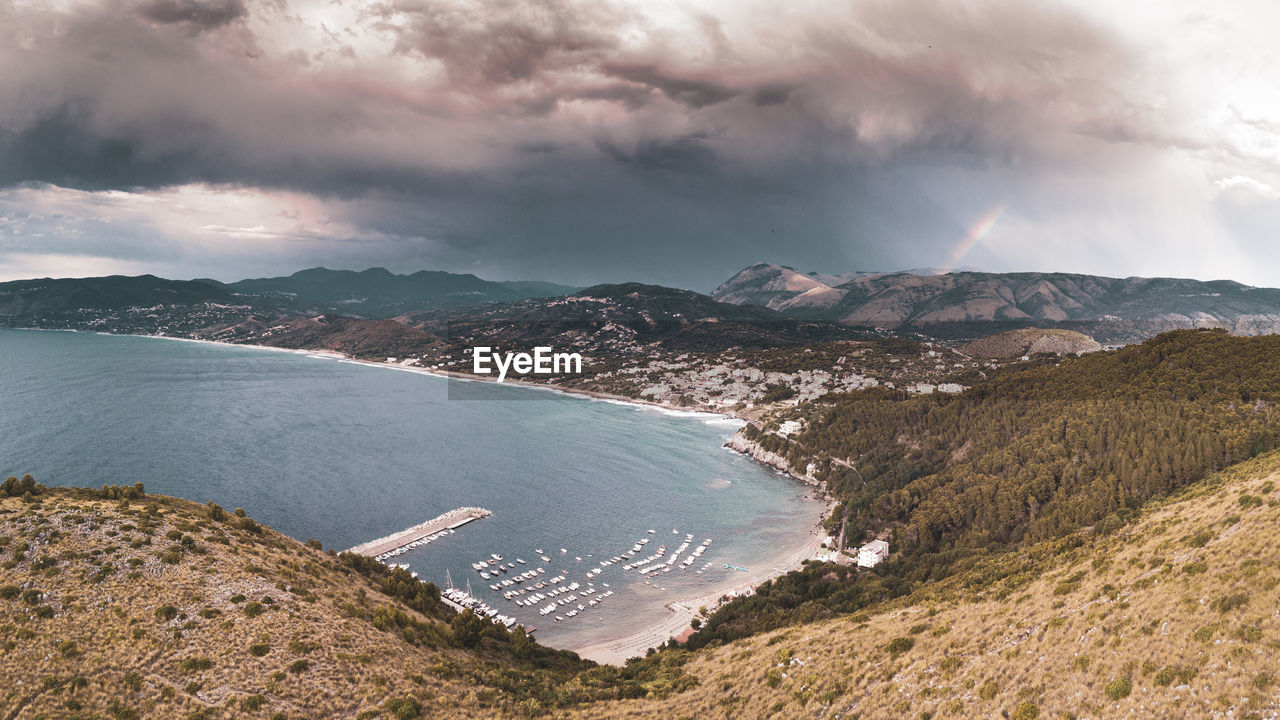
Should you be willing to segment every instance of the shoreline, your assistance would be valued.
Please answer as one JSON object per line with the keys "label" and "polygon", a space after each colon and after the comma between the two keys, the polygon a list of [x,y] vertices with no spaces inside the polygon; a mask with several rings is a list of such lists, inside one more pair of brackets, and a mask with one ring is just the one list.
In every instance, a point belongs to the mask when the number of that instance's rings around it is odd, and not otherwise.
{"label": "shoreline", "polygon": [[[821,519],[829,514],[837,503],[827,493],[825,485],[778,468],[726,442],[722,446],[781,476],[803,484],[815,491],[815,496],[824,506],[817,521],[809,530],[809,538],[803,546],[788,554],[766,571],[751,575],[744,581],[729,588],[693,597],[668,601],[664,605],[673,615],[667,619],[621,637],[568,649],[599,663],[621,665],[630,657],[643,656],[648,648],[662,645],[688,628],[703,606],[711,612],[721,605],[720,598],[731,597],[749,589],[753,591],[763,583],[801,567],[804,561],[816,558],[826,537]],[[27,331],[79,332],[102,335],[147,338],[289,353],[371,367],[414,373],[463,382],[480,382],[542,390],[568,396],[654,410],[677,417],[733,420],[745,424],[751,421],[731,412],[684,408],[597,391],[556,386],[519,380],[499,381],[457,372],[358,359],[337,351],[325,349],[288,348],[250,343],[239,343],[166,335],[103,332],[94,330],[23,328],[8,328]]]}
{"label": "shoreline", "polygon": [[713,612],[726,602],[749,589],[752,593],[761,585],[775,578],[802,567],[805,561],[814,559],[819,555],[826,536],[820,523],[810,530],[810,537],[803,547],[788,554],[766,571],[750,575],[748,579],[729,588],[691,597],[669,601],[664,605],[673,615],[664,620],[620,638],[569,648],[581,657],[603,664],[624,665],[630,657],[643,657],[648,649],[661,646],[690,628],[692,620],[700,615],[700,608],[706,608],[708,614]]}

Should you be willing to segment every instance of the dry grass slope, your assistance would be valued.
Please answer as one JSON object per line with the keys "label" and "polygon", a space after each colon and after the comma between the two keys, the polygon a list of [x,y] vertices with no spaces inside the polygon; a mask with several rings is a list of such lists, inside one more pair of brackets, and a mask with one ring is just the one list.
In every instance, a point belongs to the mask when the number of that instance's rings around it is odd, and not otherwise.
{"label": "dry grass slope", "polygon": [[[432,628],[447,639],[448,625],[400,605],[331,556],[232,514],[215,520],[206,506],[156,495],[130,501],[94,499],[89,491],[52,490],[32,500],[0,498],[0,719],[23,718],[376,718],[434,717],[442,707],[455,717],[498,717],[495,690],[467,680],[463,672],[483,662],[477,654],[431,640]],[[397,610],[426,623],[416,635],[381,619]]]}
{"label": "dry grass slope", "polygon": [[1233,468],[1145,510],[1139,520],[1108,536],[1080,535],[1030,548],[1021,560],[1029,569],[993,585],[984,581],[981,570],[921,590],[874,613],[776,631],[697,654],[686,669],[701,680],[701,686],[663,700],[640,700],[583,709],[582,716],[596,718],[921,718],[1236,718],[1275,718],[1279,710],[1280,613],[1276,613],[1280,568],[1280,455],[1273,453]]}

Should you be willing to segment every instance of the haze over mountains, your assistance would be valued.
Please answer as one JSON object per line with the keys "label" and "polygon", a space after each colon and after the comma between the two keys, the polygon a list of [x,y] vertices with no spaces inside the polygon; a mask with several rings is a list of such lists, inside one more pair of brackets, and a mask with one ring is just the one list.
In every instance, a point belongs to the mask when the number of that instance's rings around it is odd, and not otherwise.
{"label": "haze over mountains", "polygon": [[828,321],[850,326],[922,333],[934,337],[973,337],[1015,327],[1052,326],[1079,330],[1105,342],[1132,342],[1175,328],[1222,327],[1242,336],[1280,332],[1280,290],[1250,287],[1230,280],[1206,281],[1170,278],[1112,278],[1090,275],[1045,272],[993,273],[966,271],[937,274],[909,272],[832,275],[805,273],[784,266],[762,263],[745,268],[716,289],[711,296],[728,303],[762,305],[799,318]]}

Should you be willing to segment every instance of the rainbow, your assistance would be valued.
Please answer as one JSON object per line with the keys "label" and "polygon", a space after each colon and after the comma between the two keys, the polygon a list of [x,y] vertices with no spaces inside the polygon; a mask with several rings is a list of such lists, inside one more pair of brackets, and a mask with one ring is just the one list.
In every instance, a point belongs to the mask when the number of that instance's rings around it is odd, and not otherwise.
{"label": "rainbow", "polygon": [[947,270],[951,270],[957,267],[962,259],[987,235],[994,226],[1007,207],[1007,203],[1000,203],[985,214],[972,225],[964,237],[950,252],[943,266]]}

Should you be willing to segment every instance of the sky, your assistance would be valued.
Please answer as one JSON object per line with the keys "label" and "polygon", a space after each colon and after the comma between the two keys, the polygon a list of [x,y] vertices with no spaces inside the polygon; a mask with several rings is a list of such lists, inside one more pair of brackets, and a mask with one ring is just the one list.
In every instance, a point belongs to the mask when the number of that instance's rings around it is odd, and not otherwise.
{"label": "sky", "polygon": [[490,279],[538,279],[576,285],[635,280],[708,291],[745,265],[764,260],[822,273],[946,266],[1231,280],[1280,287],[1280,64],[1272,31],[1280,25],[1280,4],[1257,1],[909,0],[680,0],[382,0],[0,0],[0,279],[123,273],[230,280],[286,274],[310,266],[471,272]]}

